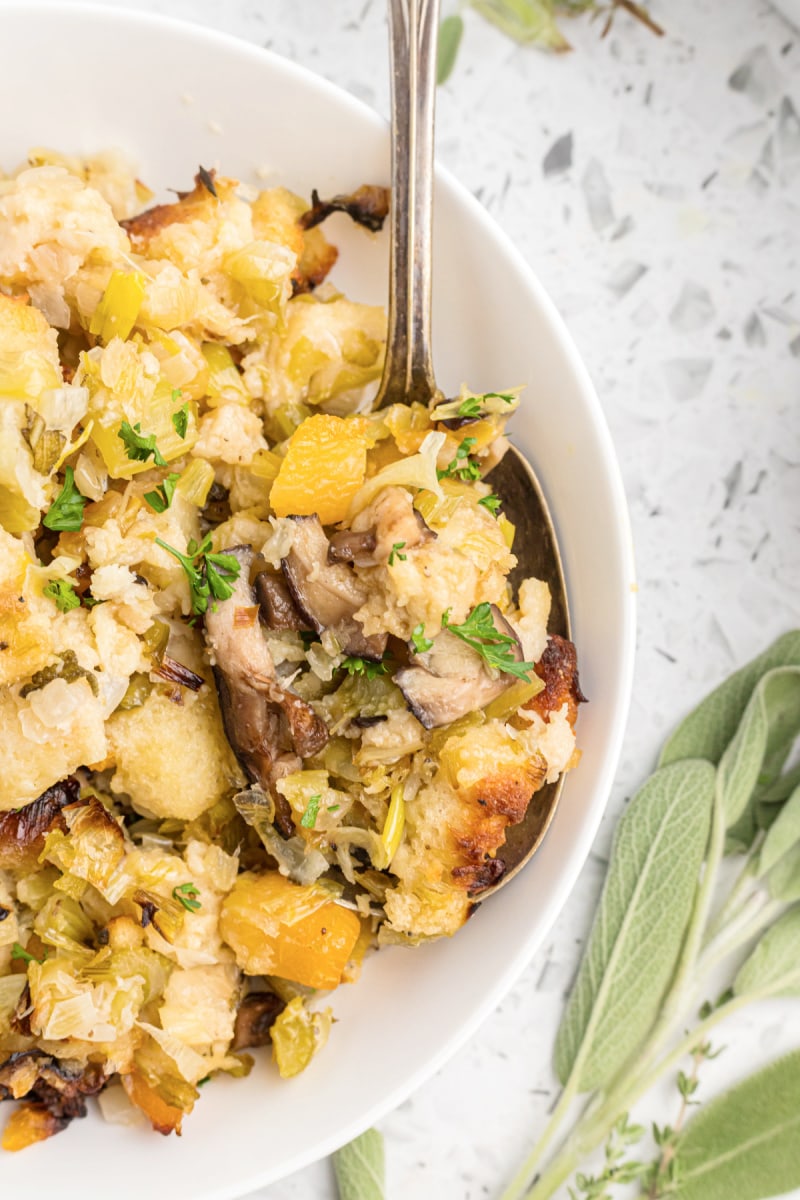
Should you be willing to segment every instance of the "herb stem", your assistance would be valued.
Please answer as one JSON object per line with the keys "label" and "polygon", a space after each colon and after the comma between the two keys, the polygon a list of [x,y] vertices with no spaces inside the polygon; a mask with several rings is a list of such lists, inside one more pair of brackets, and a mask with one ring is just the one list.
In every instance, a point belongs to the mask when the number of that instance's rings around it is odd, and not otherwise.
{"label": "herb stem", "polygon": [[[578,1163],[607,1137],[622,1114],[626,1112],[667,1072],[678,1065],[687,1054],[691,1054],[709,1031],[728,1016],[748,1004],[769,994],[765,992],[756,995],[748,994],[736,997],[717,1009],[684,1036],[667,1056],[644,1071],[631,1086],[628,1072],[619,1073],[620,1082],[608,1092],[602,1104],[593,1116],[578,1122],[572,1134],[537,1182],[527,1193],[509,1192],[503,1194],[502,1200],[547,1200],[569,1175]],[[652,1051],[644,1056],[647,1063],[652,1062]],[[539,1161],[540,1153],[530,1158]]]}
{"label": "herb stem", "polygon": [[786,907],[781,900],[767,901],[763,893],[754,893],[739,910],[736,917],[723,930],[728,936],[711,942],[697,961],[698,975],[705,975],[723,960],[769,926]]}
{"label": "herb stem", "polygon": [[754,866],[761,849],[762,839],[758,839],[748,855],[723,905],[714,920],[710,925],[704,941],[704,948],[710,944],[741,910],[740,900],[743,894],[756,877]]}
{"label": "herb stem", "polygon": [[[577,1094],[578,1071],[574,1069],[567,1082],[544,1130],[534,1147],[498,1200],[519,1200],[520,1197],[536,1195],[538,1200],[538,1183],[532,1192],[526,1194],[526,1190],[547,1148],[553,1139]],[[568,1175],[577,1163],[576,1158],[565,1174],[552,1184],[553,1190]],[[567,1150],[565,1146],[554,1161],[558,1162]],[[542,1179],[548,1178],[550,1173],[549,1167]],[[550,1195],[548,1191],[541,1195]]]}

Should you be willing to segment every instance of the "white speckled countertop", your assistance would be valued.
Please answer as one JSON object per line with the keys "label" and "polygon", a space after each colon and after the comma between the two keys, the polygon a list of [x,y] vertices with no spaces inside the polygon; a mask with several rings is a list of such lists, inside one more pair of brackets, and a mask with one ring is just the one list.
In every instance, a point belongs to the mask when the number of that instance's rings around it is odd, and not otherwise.
{"label": "white speckled countertop", "polygon": [[[556,1092],[548,1059],[561,1008],[599,892],[613,825],[626,799],[651,768],[659,744],[674,721],[719,679],[798,621],[800,586],[800,292],[800,35],[763,0],[652,0],[651,11],[669,27],[661,41],[621,16],[608,39],[599,40],[600,25],[583,20],[569,25],[575,53],[554,58],[515,46],[471,15],[456,70],[438,97],[438,156],[485,204],[534,267],[565,317],[593,376],[618,450],[631,510],[639,573],[638,664],[624,753],[607,815],[576,889],[544,947],[503,1004],[451,1063],[384,1122],[391,1200],[468,1200],[493,1195],[529,1146]],[[389,109],[383,0],[127,0],[127,5],[202,22],[252,40],[325,75],[385,113]],[[756,1063],[800,1043],[800,1006],[777,1001],[734,1018],[724,1032],[730,1052],[704,1067],[703,1086],[714,1090]],[[254,1200],[329,1200],[335,1195],[330,1166],[320,1163],[253,1196]],[[669,1120],[672,1100],[643,1114]]]}

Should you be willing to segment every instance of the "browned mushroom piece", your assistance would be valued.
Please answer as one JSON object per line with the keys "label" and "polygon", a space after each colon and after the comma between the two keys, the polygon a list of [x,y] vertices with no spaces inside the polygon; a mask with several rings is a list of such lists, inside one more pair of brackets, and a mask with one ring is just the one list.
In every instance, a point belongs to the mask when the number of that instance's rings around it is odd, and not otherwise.
{"label": "browned mushroom piece", "polygon": [[254,584],[261,617],[268,629],[276,631],[295,631],[308,630],[312,627],[305,621],[296,606],[284,576],[266,571],[262,571],[256,576]]}
{"label": "browned mushroom piece", "polygon": [[18,810],[0,814],[0,869],[23,870],[32,870],[36,868],[47,832],[54,828],[66,829],[66,824],[61,814],[63,807],[78,802],[81,786],[76,778],[68,778],[52,786],[34,801]]}
{"label": "browned mushroom piece", "polygon": [[[0,1099],[23,1099],[27,1101],[17,1112],[26,1114],[30,1119],[26,1122],[25,1137],[18,1148],[22,1148],[31,1140],[42,1140],[63,1130],[72,1119],[84,1117],[87,1111],[86,1098],[99,1092],[105,1085],[107,1078],[102,1066],[98,1064],[81,1065],[68,1059],[60,1060],[39,1050],[28,1050],[11,1054],[0,1067]],[[13,1120],[6,1132],[5,1144],[11,1149],[17,1148],[14,1144]]]}
{"label": "browned mushroom piece", "polygon": [[236,558],[242,568],[230,597],[208,610],[205,623],[206,637],[215,662],[215,673],[226,734],[247,775],[267,792],[277,779],[301,767],[300,759],[318,753],[328,740],[327,727],[306,702],[279,683],[267,642],[258,622],[237,622],[237,612],[255,606],[255,595],[248,578],[254,555],[252,548],[239,546],[224,551]]}
{"label": "browned mushroom piece", "polygon": [[321,200],[316,189],[312,190],[312,207],[300,216],[298,223],[303,230],[308,230],[318,225],[334,212],[343,212],[350,216],[353,221],[374,232],[379,231],[382,227],[389,210],[390,192],[388,188],[377,185],[363,185],[350,195],[337,195],[327,201]]}
{"label": "browned mushroom piece", "polygon": [[[501,672],[495,679],[489,674],[480,655],[454,634],[445,629],[436,636],[430,649],[411,656],[412,665],[397,672],[393,680],[403,694],[410,710],[427,730],[446,725],[467,714],[483,707],[506,691],[515,681],[513,676]],[[524,661],[524,653],[517,633],[496,607],[491,605],[492,618],[496,629],[514,639],[509,649],[516,662]]]}
{"label": "browned mushroom piece", "polygon": [[345,654],[380,662],[386,647],[387,637],[385,633],[367,636],[354,616],[367,599],[366,587],[350,568],[340,563],[329,563],[329,542],[318,516],[291,516],[296,525],[292,548],[280,564],[296,607],[317,633],[330,631]]}
{"label": "browned mushroom piece", "polygon": [[252,992],[242,999],[235,1018],[234,1033],[231,1050],[235,1051],[267,1045],[271,1042],[271,1027],[285,1007],[285,1002],[274,992]]}
{"label": "browned mushroom piece", "polygon": [[374,528],[359,532],[347,529],[336,532],[329,538],[328,559],[329,563],[356,563],[363,561],[372,564],[372,555],[376,546],[376,532]]}

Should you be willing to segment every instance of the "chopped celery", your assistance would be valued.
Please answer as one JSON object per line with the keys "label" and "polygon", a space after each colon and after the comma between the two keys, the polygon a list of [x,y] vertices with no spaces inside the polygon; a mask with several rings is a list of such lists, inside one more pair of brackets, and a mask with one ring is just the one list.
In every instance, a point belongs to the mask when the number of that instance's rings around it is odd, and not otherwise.
{"label": "chopped celery", "polygon": [[128,272],[114,269],[105,291],[90,320],[89,332],[106,345],[113,337],[117,336],[124,340],[129,336],[136,322],[146,289],[146,277],[139,271]]}
{"label": "chopped celery", "polygon": [[484,714],[487,720],[507,720],[517,712],[529,700],[543,690],[545,684],[539,677],[534,677],[528,682],[521,680],[515,683],[483,709]]}
{"label": "chopped celery", "polygon": [[227,347],[218,343],[209,342],[202,345],[201,349],[209,370],[207,389],[207,402],[211,408],[227,403],[250,404],[250,395]]}
{"label": "chopped celery", "polygon": [[186,469],[182,474],[176,485],[176,492],[188,502],[199,508],[203,507],[207,501],[209,492],[214,481],[214,469],[205,459],[196,458],[191,460]]}

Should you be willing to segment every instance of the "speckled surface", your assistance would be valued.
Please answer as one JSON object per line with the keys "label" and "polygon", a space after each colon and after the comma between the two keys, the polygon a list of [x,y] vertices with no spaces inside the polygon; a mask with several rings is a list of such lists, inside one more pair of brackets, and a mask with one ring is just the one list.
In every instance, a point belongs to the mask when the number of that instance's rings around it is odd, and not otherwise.
{"label": "speckled surface", "polygon": [[[451,1063],[384,1122],[392,1200],[468,1200],[495,1194],[540,1127],[556,1091],[548,1059],[558,1019],[598,894],[613,825],[627,798],[650,769],[663,736],[679,715],[734,666],[798,621],[800,586],[800,293],[800,34],[759,0],[653,0],[651,9],[669,28],[661,41],[621,17],[608,39],[599,40],[599,25],[583,21],[569,25],[575,53],[555,58],[519,48],[471,16],[455,73],[439,95],[438,156],[485,204],[536,270],[566,319],[597,386],[619,454],[632,515],[639,574],[639,647],[633,701],[623,757],[602,829],[576,889],[544,947],[504,1003]],[[129,0],[127,5],[196,20],[255,41],[320,72],[385,113],[388,104],[383,0]],[[703,1070],[706,1095],[759,1061],[800,1043],[800,1009],[786,1001],[751,1010],[726,1028],[728,1051]],[[321,1163],[256,1194],[257,1200],[328,1200],[335,1195],[329,1164]],[[670,1120],[676,1104],[667,1092],[641,1114]]]}

